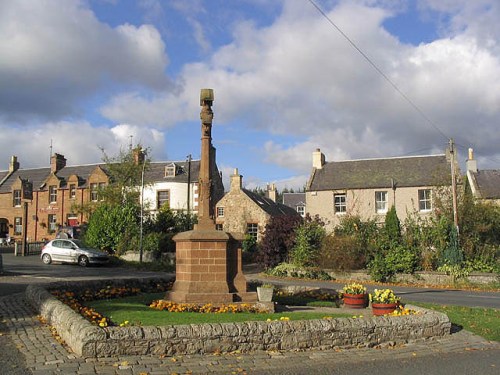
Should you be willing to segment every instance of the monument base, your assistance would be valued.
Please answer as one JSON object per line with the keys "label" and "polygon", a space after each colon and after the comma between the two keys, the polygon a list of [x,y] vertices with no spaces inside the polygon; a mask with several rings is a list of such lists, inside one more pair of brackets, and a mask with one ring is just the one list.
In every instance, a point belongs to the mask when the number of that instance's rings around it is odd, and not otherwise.
{"label": "monument base", "polygon": [[196,229],[191,231],[180,233],[173,238],[176,243],[176,280],[171,291],[166,293],[165,300],[181,303],[220,303],[243,302],[253,302],[257,301],[256,293],[248,292],[246,281],[241,269],[241,249],[239,245],[239,241],[229,234],[224,232],[210,229],[204,230]]}

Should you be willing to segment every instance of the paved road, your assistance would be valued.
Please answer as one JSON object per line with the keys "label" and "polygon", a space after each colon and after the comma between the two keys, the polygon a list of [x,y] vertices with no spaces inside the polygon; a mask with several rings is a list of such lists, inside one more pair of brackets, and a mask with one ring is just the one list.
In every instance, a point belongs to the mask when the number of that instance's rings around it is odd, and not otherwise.
{"label": "paved road", "polygon": [[[54,338],[47,327],[38,321],[34,313],[27,305],[21,292],[31,282],[46,282],[50,280],[131,277],[150,275],[156,276],[162,273],[139,272],[121,268],[99,267],[82,268],[70,265],[43,265],[37,257],[16,258],[9,254],[4,254],[4,268],[9,274],[0,277],[0,373],[17,375],[32,374],[150,374],[261,374],[386,374],[394,371],[405,374],[442,374],[446,375],[477,374],[498,374],[500,370],[500,343],[488,341],[462,330],[442,339],[422,341],[393,347],[371,348],[360,348],[345,350],[317,350],[294,352],[231,353],[219,355],[195,355],[174,357],[142,356],[121,356],[106,358],[81,358],[76,356]],[[464,299],[471,300],[474,306],[494,302],[492,307],[498,307],[498,294],[451,291],[427,290],[412,288],[395,288],[401,294],[421,297],[437,295],[451,299],[456,298],[464,305]],[[342,287],[336,284],[306,282],[321,286]]]}
{"label": "paved road", "polygon": [[[422,302],[474,307],[495,308],[500,309],[500,292],[495,292],[469,291],[450,289],[423,288],[399,286],[389,286],[394,290],[397,295],[402,297],[403,301]],[[334,288],[340,291],[345,284],[332,282],[318,281],[289,280],[266,278],[258,274],[251,274],[246,277],[255,280],[272,282],[278,285],[300,285],[313,286],[325,288]],[[367,290],[372,291],[376,288],[386,288],[383,286],[379,286],[367,285]]]}

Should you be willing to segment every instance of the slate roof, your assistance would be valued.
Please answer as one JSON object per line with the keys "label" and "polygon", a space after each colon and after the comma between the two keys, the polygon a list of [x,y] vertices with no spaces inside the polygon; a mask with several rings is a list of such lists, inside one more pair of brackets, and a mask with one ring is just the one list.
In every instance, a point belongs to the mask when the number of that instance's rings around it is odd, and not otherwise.
{"label": "slate roof", "polygon": [[257,204],[267,213],[272,216],[298,215],[295,209],[293,209],[280,203],[275,202],[269,198],[265,197],[253,192],[246,189],[241,189],[245,194]]}
{"label": "slate roof", "polygon": [[[179,162],[175,161],[167,161],[163,162],[154,162],[150,163],[150,169],[145,171],[145,182],[159,182],[163,181],[174,182],[187,183],[188,179],[187,171],[188,167],[188,163],[184,161]],[[51,172],[50,166],[41,168],[25,169],[19,169],[8,176],[8,171],[0,171],[0,182],[4,177],[9,176],[0,186],[0,193],[10,193],[12,184],[19,178],[33,182],[33,191],[38,191],[43,190],[42,185],[45,180],[50,176]],[[67,166],[59,170],[55,175],[62,180],[61,187],[65,187],[67,179],[73,175],[79,176],[79,187],[86,187],[91,173],[99,166],[106,172],[106,164],[99,163],[97,164]],[[191,160],[191,182],[195,182],[198,180],[200,160]],[[165,177],[165,166],[173,163],[176,164],[178,168],[176,177]]]}
{"label": "slate roof", "polygon": [[475,180],[480,193],[481,198],[486,199],[500,199],[500,170],[480,170],[477,172],[471,172]]}
{"label": "slate roof", "polygon": [[306,194],[304,193],[283,193],[283,204],[287,206],[295,209],[298,206],[305,206],[306,196],[305,198]]}
{"label": "slate roof", "polygon": [[449,185],[451,180],[451,168],[446,156],[444,154],[438,155],[405,157],[378,159],[370,159],[334,162],[326,162],[321,169],[314,169],[308,187],[308,191],[347,189],[392,188],[392,180],[397,187],[409,187],[428,186]]}
{"label": "slate roof", "polygon": [[[163,162],[151,162],[149,170],[145,170],[145,182],[149,183],[156,182],[163,182],[161,181],[169,182],[188,183],[188,170],[189,166],[187,161],[165,161]],[[190,168],[190,183],[197,182],[199,177],[200,164],[200,160],[192,160]],[[165,167],[173,163],[177,166],[177,173],[175,177],[165,177]]]}

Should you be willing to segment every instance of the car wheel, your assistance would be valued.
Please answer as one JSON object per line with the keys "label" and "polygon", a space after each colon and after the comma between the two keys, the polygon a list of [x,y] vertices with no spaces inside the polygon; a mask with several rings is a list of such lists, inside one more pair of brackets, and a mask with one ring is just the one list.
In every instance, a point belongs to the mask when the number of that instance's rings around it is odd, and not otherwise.
{"label": "car wheel", "polygon": [[89,260],[87,256],[86,256],[83,255],[78,258],[78,264],[83,267],[84,267],[88,266],[89,262]]}
{"label": "car wheel", "polygon": [[43,263],[49,265],[47,264],[51,264],[52,260],[50,255],[48,254],[43,254],[42,259]]}

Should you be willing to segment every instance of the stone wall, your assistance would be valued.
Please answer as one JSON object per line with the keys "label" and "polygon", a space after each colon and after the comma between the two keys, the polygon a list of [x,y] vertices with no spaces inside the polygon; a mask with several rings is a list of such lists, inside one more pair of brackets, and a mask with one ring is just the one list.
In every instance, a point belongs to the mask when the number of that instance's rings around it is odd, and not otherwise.
{"label": "stone wall", "polygon": [[[412,274],[396,274],[395,278],[397,282],[403,282],[417,285],[421,284],[426,285],[432,284],[437,285],[449,285],[453,283],[452,277],[444,272],[432,271],[419,271]],[[343,280],[347,280],[370,281],[371,279],[369,273],[365,270],[345,271],[345,272],[325,270],[329,275],[336,279]],[[474,272],[469,274],[466,280],[473,283],[486,284],[500,281],[500,275],[493,273],[486,273]]]}
{"label": "stone wall", "polygon": [[[338,347],[371,346],[387,343],[401,343],[418,339],[444,336],[450,333],[451,323],[445,314],[415,307],[411,307],[422,312],[418,315],[391,317],[341,318],[314,320],[199,324],[156,327],[152,326],[112,327],[101,328],[92,324],[51,295],[45,288],[31,284],[26,291],[27,299],[49,324],[54,326],[62,338],[76,354],[87,357],[102,357],[116,355],[173,355],[217,352],[268,350],[290,350],[312,348],[324,349]],[[79,284],[79,287],[102,287],[104,282]]]}

